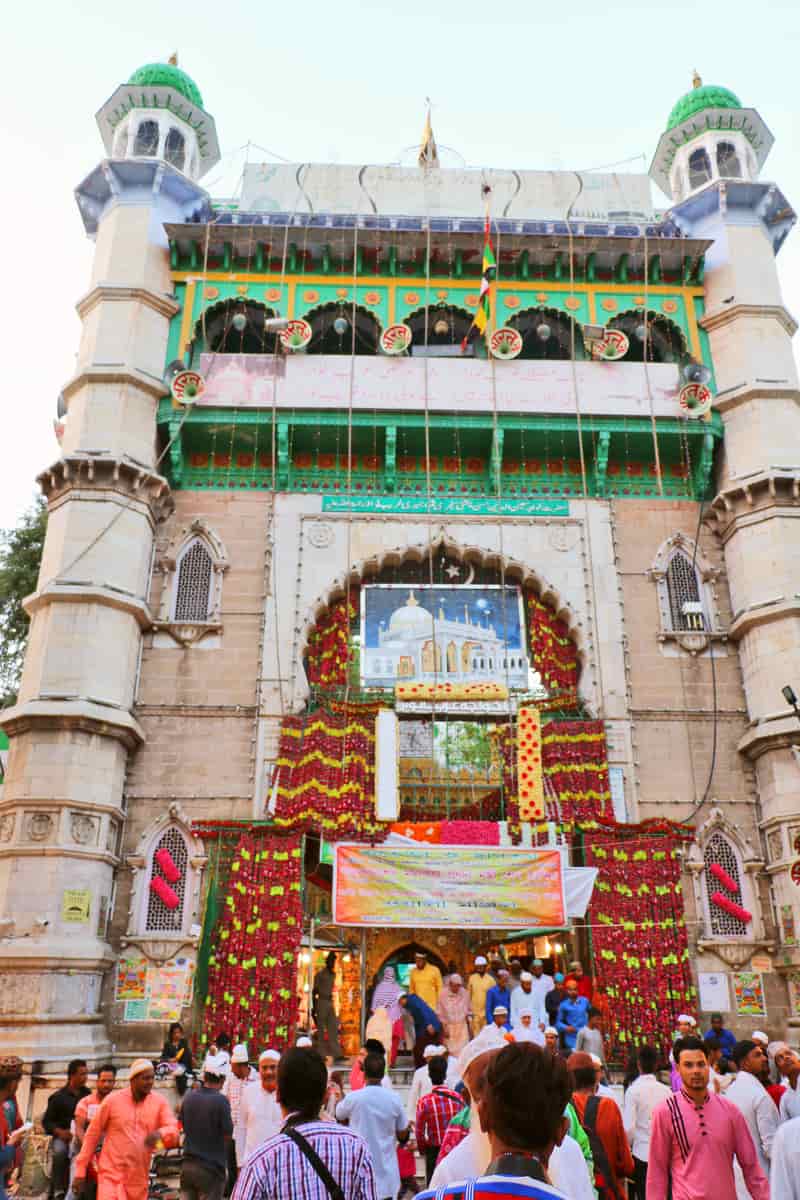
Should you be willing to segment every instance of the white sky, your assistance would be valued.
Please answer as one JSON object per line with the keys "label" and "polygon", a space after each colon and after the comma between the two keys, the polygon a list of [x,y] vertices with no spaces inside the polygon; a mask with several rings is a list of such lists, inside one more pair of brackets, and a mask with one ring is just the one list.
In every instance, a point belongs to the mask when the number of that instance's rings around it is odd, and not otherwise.
{"label": "white sky", "polygon": [[[706,82],[726,85],[761,114],[777,140],[762,177],[778,182],[788,200],[800,209],[800,156],[797,151],[800,6],[795,0],[771,0],[761,5],[730,0],[723,5],[679,0],[666,7],[630,0],[573,0],[569,5],[495,4],[465,0],[456,5],[413,0],[389,6],[384,0],[312,0],[295,5],[197,0],[187,6],[142,0],[130,6],[48,0],[14,6],[5,19],[0,103],[3,114],[4,316],[4,432],[0,474],[0,528],[13,523],[35,494],[34,476],[59,455],[52,428],[58,392],[71,372],[80,331],[74,305],[87,288],[92,249],[84,234],[71,191],[103,155],[93,113],[138,65],[179,52],[181,65],[195,78],[216,124],[226,164],[206,180],[214,194],[232,193],[245,155],[230,154],[251,141],[293,161],[389,162],[420,138],[426,95],[432,98],[436,140],[457,149],[470,165],[540,169],[584,169],[642,156],[621,169],[638,170],[648,165],[673,103],[690,85],[695,66]],[[794,231],[778,260],[787,307],[800,315],[800,231]]]}

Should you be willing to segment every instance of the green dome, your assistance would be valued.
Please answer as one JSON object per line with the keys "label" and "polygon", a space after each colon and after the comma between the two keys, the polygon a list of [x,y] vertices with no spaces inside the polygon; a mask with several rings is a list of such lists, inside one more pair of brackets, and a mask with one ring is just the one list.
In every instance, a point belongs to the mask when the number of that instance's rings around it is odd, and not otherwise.
{"label": "green dome", "polygon": [[203,107],[202,96],[195,82],[179,67],[171,63],[151,63],[141,67],[132,74],[128,82],[131,85],[152,87],[157,86],[171,87],[199,108]]}
{"label": "green dome", "polygon": [[706,109],[715,108],[742,109],[742,105],[737,96],[729,89],[712,85],[702,85],[694,87],[677,101],[670,114],[667,123],[667,130],[671,129],[695,114]]}

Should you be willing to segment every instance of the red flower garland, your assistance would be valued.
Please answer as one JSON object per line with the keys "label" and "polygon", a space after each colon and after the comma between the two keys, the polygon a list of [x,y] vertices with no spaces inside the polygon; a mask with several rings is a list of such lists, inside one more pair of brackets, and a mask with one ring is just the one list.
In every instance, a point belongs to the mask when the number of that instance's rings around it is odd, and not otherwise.
{"label": "red flower garland", "polygon": [[360,589],[357,584],[350,588],[348,605],[347,598],[340,599],[320,618],[308,638],[306,669],[309,685],[324,689],[346,687],[349,661],[350,635],[351,624],[358,617]]}
{"label": "red flower garland", "polygon": [[234,854],[220,916],[213,931],[213,948],[209,963],[204,1027],[209,1040],[221,1030],[228,1031],[234,1041],[251,1041],[262,1047],[290,1044],[297,1015],[297,955],[302,933],[300,837],[249,833],[242,834]]}
{"label": "red flower garland", "polygon": [[591,925],[595,976],[600,990],[609,998],[610,1036],[618,1058],[624,1059],[631,1048],[646,1042],[658,1045],[666,1053],[678,1013],[696,1008],[696,992],[692,984],[680,878],[680,842],[690,835],[686,827],[655,821],[636,826],[605,825],[586,835],[586,863],[600,869],[589,911]]}
{"label": "red flower garland", "polygon": [[[600,721],[548,721],[542,725],[542,761],[546,784],[546,817],[570,828],[578,823],[591,825],[597,821],[613,819],[604,724]],[[515,826],[519,821],[514,743],[516,734],[514,724],[503,726],[497,733],[504,766],[504,785],[507,819]]]}
{"label": "red flower garland", "polygon": [[576,645],[570,636],[566,622],[556,616],[548,606],[533,592],[527,592],[526,597],[531,655],[535,669],[539,672],[543,684],[549,691],[562,697],[562,708],[573,707],[577,696],[579,669]]}
{"label": "red flower garland", "polygon": [[715,891],[710,898],[711,902],[728,913],[730,915],[744,924],[749,924],[752,920],[752,913],[745,909],[741,906],[719,891]]}
{"label": "red flower garland", "polygon": [[160,877],[156,876],[151,879],[149,888],[167,908],[173,911],[178,908],[180,902],[178,896],[165,880]]}
{"label": "red flower garland", "polygon": [[710,871],[722,885],[726,889],[733,894],[739,893],[739,886],[725,870],[722,866],[717,863],[713,863],[710,867]]}

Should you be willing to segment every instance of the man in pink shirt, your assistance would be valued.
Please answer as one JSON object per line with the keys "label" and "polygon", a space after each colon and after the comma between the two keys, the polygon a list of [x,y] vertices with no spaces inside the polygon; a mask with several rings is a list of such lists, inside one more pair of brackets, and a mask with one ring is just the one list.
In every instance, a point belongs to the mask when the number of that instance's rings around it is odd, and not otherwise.
{"label": "man in pink shirt", "polygon": [[746,1121],[737,1107],[721,1096],[708,1093],[709,1069],[706,1047],[701,1039],[689,1036],[675,1041],[673,1055],[681,1080],[681,1089],[657,1106],[653,1114],[646,1191],[647,1200],[693,1200],[737,1200],[733,1167],[734,1156],[738,1161],[752,1200],[769,1200],[769,1184],[758,1162],[754,1145]]}
{"label": "man in pink shirt", "polygon": [[152,1061],[139,1058],[130,1067],[130,1086],[118,1092],[113,1092],[104,1100],[87,1129],[81,1150],[76,1160],[72,1189],[77,1197],[83,1192],[88,1165],[100,1139],[104,1138],[98,1171],[98,1200],[146,1200],[150,1161],[157,1147],[177,1146],[179,1139],[178,1123],[166,1099],[152,1091],[155,1078]]}

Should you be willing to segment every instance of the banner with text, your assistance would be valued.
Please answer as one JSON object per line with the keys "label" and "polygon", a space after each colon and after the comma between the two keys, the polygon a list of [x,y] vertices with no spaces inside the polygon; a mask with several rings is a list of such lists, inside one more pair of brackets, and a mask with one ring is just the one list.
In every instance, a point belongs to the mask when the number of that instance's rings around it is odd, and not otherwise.
{"label": "banner with text", "polygon": [[567,924],[561,853],[556,849],[493,848],[482,846],[459,847],[431,846],[409,847],[339,844],[335,846],[333,893],[333,919],[336,925],[507,929],[557,929]]}

